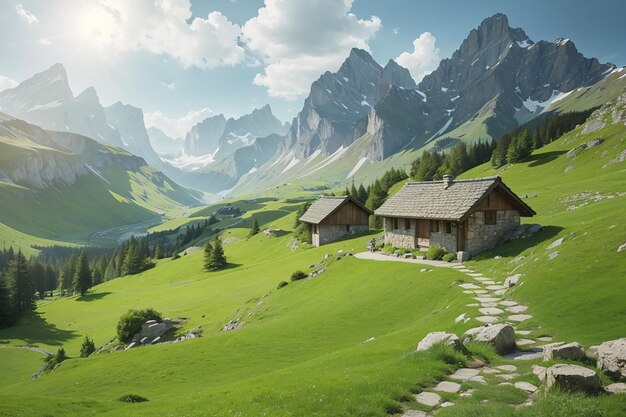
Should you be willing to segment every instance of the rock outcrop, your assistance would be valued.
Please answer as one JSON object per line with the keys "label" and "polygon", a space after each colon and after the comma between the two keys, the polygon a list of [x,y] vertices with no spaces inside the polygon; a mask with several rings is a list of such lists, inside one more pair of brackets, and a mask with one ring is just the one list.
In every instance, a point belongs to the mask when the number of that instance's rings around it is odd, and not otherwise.
{"label": "rock outcrop", "polygon": [[423,351],[427,350],[431,348],[437,344],[444,344],[450,346],[459,351],[463,350],[462,344],[457,335],[440,331],[441,332],[432,332],[428,334],[419,342],[417,347],[417,351]]}
{"label": "rock outcrop", "polygon": [[616,378],[626,378],[626,338],[619,339],[605,342],[600,345],[597,350],[597,367],[610,376]]}
{"label": "rock outcrop", "polygon": [[592,394],[599,392],[601,389],[601,382],[599,377],[596,372],[587,368],[577,365],[557,364],[548,368],[546,372],[546,386],[549,388],[555,386],[567,391],[581,391]]}
{"label": "rock outcrop", "polygon": [[492,324],[468,330],[464,335],[465,338],[479,342],[491,344],[499,354],[505,354],[514,351],[516,346],[515,339],[515,333],[513,327],[509,324]]}
{"label": "rock outcrop", "polygon": [[543,355],[543,360],[546,361],[554,359],[564,359],[576,361],[585,358],[585,353],[584,349],[581,344],[576,342],[571,343],[559,343],[549,344],[544,346]]}

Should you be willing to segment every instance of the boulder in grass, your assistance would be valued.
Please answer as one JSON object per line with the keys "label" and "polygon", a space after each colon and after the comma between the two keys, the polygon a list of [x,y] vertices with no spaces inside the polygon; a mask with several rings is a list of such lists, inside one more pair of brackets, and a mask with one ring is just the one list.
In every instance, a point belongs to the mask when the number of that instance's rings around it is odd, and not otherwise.
{"label": "boulder in grass", "polygon": [[547,369],[546,374],[546,384],[548,388],[555,386],[566,391],[580,391],[591,394],[595,394],[601,390],[601,382],[599,377],[595,371],[578,365],[556,364]]}
{"label": "boulder in grass", "polygon": [[463,351],[463,347],[457,335],[441,331],[439,332],[432,332],[428,334],[419,342],[417,347],[417,351],[424,351],[429,349],[433,346],[440,343],[451,346],[456,350]]}
{"label": "boulder in grass", "polygon": [[509,324],[492,324],[468,330],[464,335],[465,338],[479,342],[488,343],[494,346],[494,347],[499,354],[505,354],[514,351],[516,346],[514,328]]}
{"label": "boulder in grass", "polygon": [[605,387],[605,391],[608,393],[613,394],[626,394],[626,383],[614,383]]}
{"label": "boulder in grass", "polygon": [[577,361],[583,359],[585,356],[585,352],[581,344],[576,342],[575,342],[565,344],[563,343],[555,343],[544,346],[543,355],[543,360],[548,361],[552,359],[564,359]]}
{"label": "boulder in grass", "polygon": [[610,376],[614,378],[626,378],[626,338],[623,338],[605,342],[600,345],[597,350],[597,367]]}

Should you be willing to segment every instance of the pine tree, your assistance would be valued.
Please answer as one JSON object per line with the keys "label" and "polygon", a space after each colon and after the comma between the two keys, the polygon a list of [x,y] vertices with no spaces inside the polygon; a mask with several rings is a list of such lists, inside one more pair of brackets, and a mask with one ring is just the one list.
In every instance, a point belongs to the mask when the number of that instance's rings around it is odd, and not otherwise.
{"label": "pine tree", "polygon": [[213,251],[212,249],[208,270],[216,270],[223,269],[227,265],[227,261],[222,245],[221,241],[217,235],[213,245]]}
{"label": "pine tree", "polygon": [[155,259],[162,259],[163,257],[162,244],[161,240],[159,240],[156,246],[155,251]]}
{"label": "pine tree", "polygon": [[87,257],[84,250],[79,257],[75,273],[73,279],[73,288],[74,292],[80,293],[80,295],[84,295],[89,289],[92,285],[92,276]]}
{"label": "pine tree", "polygon": [[127,253],[124,258],[124,263],[122,269],[122,275],[132,275],[141,272],[142,258],[139,252],[140,250],[137,240],[132,236],[129,242]]}
{"label": "pine tree", "polygon": [[15,321],[15,318],[13,309],[13,305],[11,302],[10,294],[5,281],[4,274],[0,273],[0,328],[7,327],[13,325]]}
{"label": "pine tree", "polygon": [[259,233],[260,232],[260,228],[258,222],[259,221],[255,218],[253,221],[252,225],[251,225],[248,237],[251,237]]}
{"label": "pine tree", "polygon": [[28,268],[26,260],[20,249],[9,266],[8,277],[9,291],[11,299],[11,303],[16,314],[34,310],[35,306],[35,285],[28,273]]}
{"label": "pine tree", "polygon": [[86,336],[82,344],[80,352],[80,357],[83,358],[87,357],[92,354],[96,350],[94,342]]}
{"label": "pine tree", "polygon": [[213,247],[210,241],[207,241],[207,242],[204,249],[204,269],[208,271],[211,270],[212,262],[211,264],[212,257]]}
{"label": "pine tree", "polygon": [[368,197],[368,193],[363,184],[360,184],[359,188],[358,189],[358,199],[361,204],[365,204],[365,201],[366,203]]}
{"label": "pine tree", "polygon": [[357,201],[359,196],[358,192],[357,188],[356,188],[354,180],[352,180],[351,188],[350,191],[350,195],[357,199]]}

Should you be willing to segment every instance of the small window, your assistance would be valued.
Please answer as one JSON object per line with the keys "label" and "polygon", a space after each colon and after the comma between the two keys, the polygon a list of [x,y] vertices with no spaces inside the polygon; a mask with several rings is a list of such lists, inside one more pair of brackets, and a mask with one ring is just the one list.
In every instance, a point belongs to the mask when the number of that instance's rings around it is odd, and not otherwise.
{"label": "small window", "polygon": [[350,232],[350,225],[347,224],[346,227],[346,232]]}
{"label": "small window", "polygon": [[438,233],[439,231],[439,221],[437,220],[431,220],[430,223],[430,232],[433,233]]}
{"label": "small window", "polygon": [[451,234],[452,227],[451,227],[452,225],[450,221],[446,221],[445,223],[444,221],[445,233],[447,234]]}
{"label": "small window", "polygon": [[392,221],[393,225],[393,229],[395,230],[399,229],[398,223],[398,219],[397,218],[393,218]]}
{"label": "small window", "polygon": [[497,212],[496,210],[492,210],[490,211],[485,211],[484,214],[485,221],[484,225],[495,225],[497,222]]}
{"label": "small window", "polygon": [[410,219],[405,219],[405,230],[409,230],[410,229],[410,225],[411,223]]}
{"label": "small window", "polygon": [[312,232],[313,234],[317,234],[317,227],[318,229],[317,225],[313,224],[315,225],[312,225]]}

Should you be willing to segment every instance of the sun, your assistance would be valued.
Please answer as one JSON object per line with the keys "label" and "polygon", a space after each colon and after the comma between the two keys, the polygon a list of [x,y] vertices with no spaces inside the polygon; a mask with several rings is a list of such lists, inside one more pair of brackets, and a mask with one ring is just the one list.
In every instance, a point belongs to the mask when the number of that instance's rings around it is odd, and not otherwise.
{"label": "sun", "polygon": [[114,17],[105,9],[98,6],[94,6],[83,11],[79,18],[80,23],[79,27],[81,36],[85,40],[96,42],[100,44],[106,44],[114,41],[116,34],[115,28],[116,24]]}

